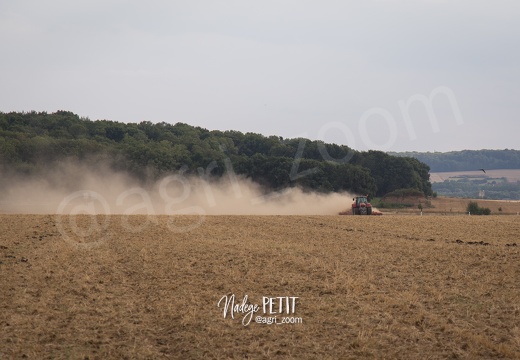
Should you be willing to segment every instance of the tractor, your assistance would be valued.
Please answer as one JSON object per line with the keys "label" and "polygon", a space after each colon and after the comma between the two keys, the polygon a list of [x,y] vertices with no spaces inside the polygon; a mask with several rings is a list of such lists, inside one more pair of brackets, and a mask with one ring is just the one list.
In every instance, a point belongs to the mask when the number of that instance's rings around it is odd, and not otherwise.
{"label": "tractor", "polygon": [[368,195],[366,196],[360,196],[353,198],[352,209],[352,214],[355,215],[372,215],[372,206],[369,202],[368,199]]}

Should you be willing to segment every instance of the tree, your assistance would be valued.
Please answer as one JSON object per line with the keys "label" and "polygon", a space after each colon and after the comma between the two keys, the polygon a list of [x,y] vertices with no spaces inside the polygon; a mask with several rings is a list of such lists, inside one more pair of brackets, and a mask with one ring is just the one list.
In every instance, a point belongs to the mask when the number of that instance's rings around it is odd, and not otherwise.
{"label": "tree", "polygon": [[125,136],[125,132],[122,127],[116,126],[110,126],[105,128],[105,136],[109,139],[117,142],[121,142],[124,138]]}
{"label": "tree", "polygon": [[470,201],[467,206],[466,210],[469,214],[474,215],[490,215],[491,211],[489,208],[485,208],[479,207],[477,202],[471,201]]}

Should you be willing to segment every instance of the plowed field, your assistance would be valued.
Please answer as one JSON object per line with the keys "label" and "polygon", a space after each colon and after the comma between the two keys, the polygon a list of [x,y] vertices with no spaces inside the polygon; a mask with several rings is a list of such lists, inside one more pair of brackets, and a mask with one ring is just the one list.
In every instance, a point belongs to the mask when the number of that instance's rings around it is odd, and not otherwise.
{"label": "plowed field", "polygon": [[[389,216],[375,217],[333,216],[233,216],[181,217],[111,216],[0,215],[0,358],[71,359],[307,358],[314,359],[355,359],[359,358],[416,359],[461,358],[465,359],[520,358],[520,216]],[[223,304],[236,297],[236,312],[233,319]],[[260,305],[248,325],[245,311],[256,304]],[[257,315],[263,321],[276,317],[277,324],[256,323]],[[264,312],[263,303],[274,297],[274,306]],[[284,306],[294,300],[294,309]]]}

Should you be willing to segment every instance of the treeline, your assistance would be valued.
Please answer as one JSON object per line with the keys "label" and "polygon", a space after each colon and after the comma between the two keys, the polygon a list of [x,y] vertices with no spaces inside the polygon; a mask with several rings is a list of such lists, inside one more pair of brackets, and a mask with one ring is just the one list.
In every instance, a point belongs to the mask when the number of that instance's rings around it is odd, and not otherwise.
{"label": "treeline", "polygon": [[469,150],[441,153],[433,152],[435,153],[428,152],[424,153],[418,152],[388,153],[391,155],[398,156],[413,157],[426,164],[430,167],[431,171],[436,172],[467,171],[482,169],[520,169],[520,150],[514,150],[506,149],[504,150]]}
{"label": "treeline", "polygon": [[349,191],[377,196],[402,188],[416,188],[426,195],[432,194],[427,165],[412,157],[395,157],[379,151],[358,152],[346,146],[313,141],[301,138],[293,139],[234,131],[213,131],[181,123],[171,124],[162,122],[155,124],[148,121],[137,123],[123,123],[106,120],[92,121],[67,111],[58,111],[51,114],[35,111],[19,113],[0,113],[0,165],[2,169],[27,174],[35,174],[57,162],[69,159],[85,162],[97,162],[104,158],[116,170],[126,171],[141,179],[157,178],[176,171],[205,177],[210,180],[231,172],[247,177],[271,189],[280,189],[291,186],[322,192]]}

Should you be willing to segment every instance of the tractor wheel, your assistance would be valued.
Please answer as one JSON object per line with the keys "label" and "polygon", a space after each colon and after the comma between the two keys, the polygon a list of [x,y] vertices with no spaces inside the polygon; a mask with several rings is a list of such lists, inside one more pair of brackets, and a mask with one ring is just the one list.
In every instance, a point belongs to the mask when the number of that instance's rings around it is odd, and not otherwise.
{"label": "tractor wheel", "polygon": [[367,213],[368,215],[372,215],[372,208],[370,207],[368,208],[367,209]]}
{"label": "tractor wheel", "polygon": [[362,207],[361,209],[360,207],[360,215],[367,215],[367,209],[366,207]]}

